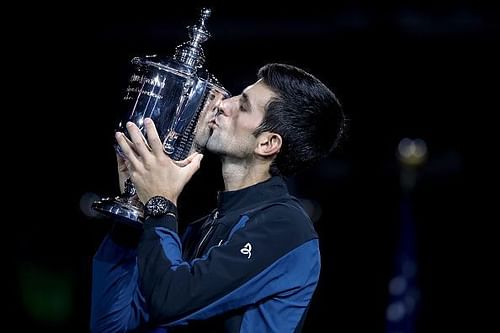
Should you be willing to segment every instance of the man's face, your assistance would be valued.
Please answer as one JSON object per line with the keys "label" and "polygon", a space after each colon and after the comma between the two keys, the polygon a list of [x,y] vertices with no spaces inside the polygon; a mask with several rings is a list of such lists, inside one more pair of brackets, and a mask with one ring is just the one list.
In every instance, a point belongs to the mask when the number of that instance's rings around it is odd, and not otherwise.
{"label": "man's face", "polygon": [[260,80],[244,89],[242,94],[221,101],[218,110],[209,123],[212,133],[208,140],[206,147],[210,151],[219,155],[223,156],[239,158],[247,158],[252,155],[257,145],[257,138],[252,134],[261,123],[264,118],[266,105],[275,94]]}

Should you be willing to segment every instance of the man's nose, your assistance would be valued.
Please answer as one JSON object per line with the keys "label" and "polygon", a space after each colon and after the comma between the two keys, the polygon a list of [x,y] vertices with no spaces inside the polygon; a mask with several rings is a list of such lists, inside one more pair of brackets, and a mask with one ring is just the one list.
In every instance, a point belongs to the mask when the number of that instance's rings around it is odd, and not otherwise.
{"label": "man's nose", "polygon": [[235,109],[236,101],[235,97],[230,97],[232,98],[225,99],[221,101],[217,109],[217,115],[221,114],[228,117],[232,115],[233,114]]}

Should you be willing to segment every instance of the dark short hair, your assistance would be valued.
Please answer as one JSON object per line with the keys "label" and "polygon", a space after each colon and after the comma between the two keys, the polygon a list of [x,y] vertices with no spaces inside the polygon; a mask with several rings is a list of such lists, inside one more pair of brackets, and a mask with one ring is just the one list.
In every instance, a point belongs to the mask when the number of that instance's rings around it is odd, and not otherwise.
{"label": "dark short hair", "polygon": [[255,136],[267,131],[279,134],[282,138],[282,148],[272,163],[270,171],[272,175],[292,175],[310,166],[327,155],[336,147],[343,136],[345,124],[345,116],[340,103],[333,92],[314,76],[301,69],[294,66],[283,64],[268,64],[259,69],[258,76],[276,95],[266,106],[265,115],[263,121],[254,132]]}

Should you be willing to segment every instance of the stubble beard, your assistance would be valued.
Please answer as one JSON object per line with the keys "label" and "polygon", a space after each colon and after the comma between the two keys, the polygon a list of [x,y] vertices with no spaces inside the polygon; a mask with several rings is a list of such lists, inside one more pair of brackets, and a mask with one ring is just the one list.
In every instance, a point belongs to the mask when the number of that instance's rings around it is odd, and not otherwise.
{"label": "stubble beard", "polygon": [[205,151],[207,147],[208,141],[209,140],[212,133],[212,129],[207,128],[196,133],[193,142],[194,150],[201,153]]}
{"label": "stubble beard", "polygon": [[207,139],[205,147],[208,151],[217,155],[224,155],[223,145],[222,144],[223,140],[221,139],[219,135],[215,134],[213,129],[210,129],[210,134]]}

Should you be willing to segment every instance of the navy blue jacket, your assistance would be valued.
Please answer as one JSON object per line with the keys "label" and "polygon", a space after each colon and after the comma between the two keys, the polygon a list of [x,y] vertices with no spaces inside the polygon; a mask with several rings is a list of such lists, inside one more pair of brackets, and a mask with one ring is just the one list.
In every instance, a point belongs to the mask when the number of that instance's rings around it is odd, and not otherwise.
{"label": "navy blue jacket", "polygon": [[93,332],[213,332],[300,332],[311,299],[318,282],[320,270],[320,255],[317,235],[310,220],[297,200],[288,194],[286,185],[281,177],[273,177],[266,181],[244,189],[219,193],[217,209],[207,217],[189,225],[181,238],[177,232],[177,220],[169,215],[159,218],[147,218],[139,244],[136,248],[122,245],[111,235],[107,236],[94,256],[91,316],[91,328]]}

